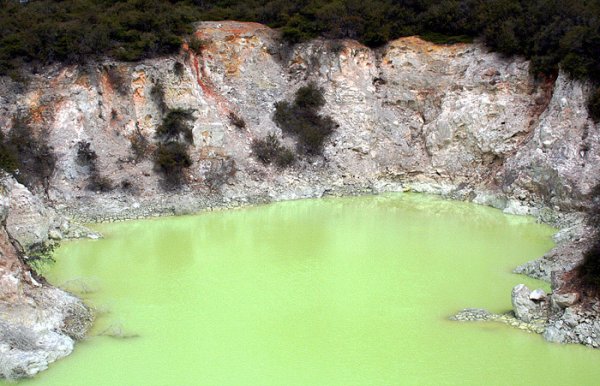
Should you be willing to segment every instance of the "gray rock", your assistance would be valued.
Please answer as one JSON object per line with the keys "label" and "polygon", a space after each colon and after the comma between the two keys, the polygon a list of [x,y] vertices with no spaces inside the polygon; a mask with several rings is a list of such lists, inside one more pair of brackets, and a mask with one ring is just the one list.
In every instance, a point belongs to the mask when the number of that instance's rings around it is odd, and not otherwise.
{"label": "gray rock", "polygon": [[578,323],[578,317],[577,315],[572,308],[566,308],[562,316],[562,320],[567,326],[571,327],[575,327]]}
{"label": "gray rock", "polygon": [[53,229],[49,231],[48,234],[49,239],[58,241],[63,239],[63,236],[60,231],[56,230],[57,229]]}
{"label": "gray rock", "polygon": [[540,289],[535,289],[530,293],[529,298],[530,300],[537,301],[545,300],[547,297],[546,293],[544,290]]}
{"label": "gray rock", "polygon": [[567,293],[563,294],[557,293],[552,293],[551,300],[552,304],[557,306],[561,308],[566,308],[571,306],[577,303],[579,299],[579,294],[575,293]]}
{"label": "gray rock", "polygon": [[519,284],[512,289],[511,299],[514,312],[516,317],[524,322],[528,323],[533,321],[547,319],[548,313],[546,302],[542,301],[531,301],[531,292],[528,287],[523,284]]}

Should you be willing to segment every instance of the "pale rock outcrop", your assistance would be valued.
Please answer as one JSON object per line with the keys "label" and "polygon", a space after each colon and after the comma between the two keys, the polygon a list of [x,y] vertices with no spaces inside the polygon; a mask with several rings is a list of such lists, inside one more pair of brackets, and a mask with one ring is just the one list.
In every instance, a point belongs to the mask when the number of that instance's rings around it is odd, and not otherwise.
{"label": "pale rock outcrop", "polygon": [[[193,211],[208,206],[233,205],[359,191],[373,192],[408,189],[439,193],[495,206],[509,213],[549,216],[546,210],[573,211],[585,207],[590,189],[597,181],[594,167],[600,162],[599,131],[587,115],[584,103],[589,87],[560,74],[556,80],[535,81],[529,74],[527,61],[517,58],[505,58],[477,44],[436,45],[413,37],[399,39],[376,51],[352,41],[333,42],[316,40],[290,48],[280,43],[277,32],[259,24],[232,22],[199,22],[196,34],[204,43],[199,54],[184,49],[180,55],[133,64],[108,62],[84,67],[57,67],[33,78],[28,88],[20,90],[0,110],[0,120],[10,127],[10,117],[19,108],[30,112],[33,126],[48,129],[48,140],[57,153],[57,168],[49,192],[53,205],[61,212],[87,219],[141,217],[151,214]],[[312,81],[324,90],[326,105],[323,112],[332,116],[340,126],[325,145],[324,157],[307,160],[287,170],[265,167],[251,156],[251,140],[282,131],[271,121],[275,102],[291,99],[297,88]],[[129,138],[138,131],[152,141],[164,114],[162,101],[157,100],[156,88],[161,88],[166,108],[182,108],[194,111],[192,165],[188,172],[189,187],[176,194],[164,194],[150,160],[134,161]],[[98,170],[118,187],[113,193],[101,194],[87,190],[88,172],[75,161],[78,141],[89,141],[98,155]],[[238,128],[228,119],[232,112],[247,122],[245,128]],[[286,137],[283,142],[293,146],[293,139]]]}
{"label": "pale rock outcrop", "polygon": [[[22,198],[28,196],[23,187],[10,178],[3,176],[0,182],[0,377],[11,379],[32,376],[48,367],[48,364],[71,353],[75,339],[82,339],[91,324],[92,318],[90,310],[77,298],[61,290],[52,287],[39,279],[35,278],[23,262],[24,254],[19,243],[7,230],[8,218],[23,215]],[[35,229],[35,231],[24,231],[18,224],[21,219],[12,222],[23,243],[38,243],[47,238],[49,219],[39,213],[41,222],[36,224],[22,224],[25,229]],[[42,211],[46,210],[41,203],[38,209]],[[16,197],[12,196],[14,188]]]}

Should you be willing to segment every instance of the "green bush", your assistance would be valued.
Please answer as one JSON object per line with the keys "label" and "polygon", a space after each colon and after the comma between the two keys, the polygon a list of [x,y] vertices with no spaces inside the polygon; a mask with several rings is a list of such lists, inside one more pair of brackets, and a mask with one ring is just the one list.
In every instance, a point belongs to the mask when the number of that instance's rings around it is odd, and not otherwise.
{"label": "green bush", "polygon": [[176,52],[180,49],[182,37],[192,31],[191,23],[200,19],[199,8],[190,6],[189,1],[133,0],[114,1],[94,0],[43,0],[29,1],[26,5],[12,0],[2,0],[0,8],[0,60],[0,74],[8,74],[12,69],[19,68],[22,62],[32,62],[44,65],[55,62],[82,63],[109,55],[120,60],[132,61]]}
{"label": "green bush", "polygon": [[0,134],[0,167],[6,171],[13,174],[18,181],[33,190],[37,188],[41,188],[47,193],[49,186],[49,181],[55,171],[56,159],[53,148],[48,145],[47,141],[48,135],[42,130],[37,136],[30,125],[28,116],[20,116],[13,119],[12,127],[7,136]]}
{"label": "green bush", "polygon": [[138,126],[134,132],[129,138],[130,142],[130,146],[133,153],[135,162],[138,162],[148,157],[151,148],[149,140],[145,137]]}
{"label": "green bush", "polygon": [[31,268],[36,275],[43,275],[48,267],[55,262],[53,255],[56,245],[49,243],[36,243],[29,247],[25,261],[27,265]]}
{"label": "green bush", "polygon": [[193,134],[189,122],[194,119],[191,110],[176,109],[168,111],[167,115],[163,118],[163,122],[158,127],[155,135],[158,140],[162,142],[183,141],[189,144],[193,144]]}
{"label": "green bush", "polygon": [[600,87],[597,87],[592,93],[589,98],[588,101],[588,109],[590,116],[596,123],[600,122]]}
{"label": "green bush", "polygon": [[185,181],[184,171],[192,165],[192,160],[188,153],[187,145],[179,142],[170,142],[163,144],[159,144],[155,152],[155,165],[158,170],[163,176],[163,182],[165,187],[170,188],[179,188]]}
{"label": "green bush", "polygon": [[449,35],[433,32],[427,32],[420,35],[421,39],[437,44],[445,44],[468,43],[473,43],[473,37],[466,35]]}
{"label": "green bush", "polygon": [[190,39],[188,45],[191,51],[195,53],[196,54],[201,54],[202,50],[208,43],[205,41],[193,35]]}
{"label": "green bush", "polygon": [[229,122],[233,125],[239,129],[243,129],[246,128],[246,124],[245,120],[235,113],[234,112],[230,112],[228,116]]}
{"label": "green bush", "polygon": [[170,189],[176,189],[186,182],[184,171],[193,164],[188,152],[188,146],[193,144],[193,135],[190,121],[193,120],[193,115],[191,110],[176,109],[169,110],[156,130],[155,136],[159,143],[154,153],[154,161],[156,170],[163,175],[163,187]]}
{"label": "green bush", "polygon": [[313,82],[307,85],[299,88],[296,93],[294,103],[298,107],[304,109],[319,109],[325,105],[325,101],[322,90],[317,87]]}
{"label": "green bush", "polygon": [[97,164],[97,154],[91,147],[90,143],[82,140],[77,143],[77,153],[76,160],[79,165],[86,167],[89,175],[86,189],[97,192],[107,192],[113,190],[114,188],[113,182],[107,177],[102,175],[98,169]]}
{"label": "green bush", "polygon": [[597,237],[592,246],[584,255],[584,260],[578,268],[577,270],[577,274],[582,283],[584,288],[589,292],[594,295],[600,294],[600,238]]}
{"label": "green bush", "polygon": [[321,155],[324,142],[333,132],[338,125],[329,117],[320,115],[319,110],[325,103],[322,90],[318,88],[313,83],[300,88],[295,95],[295,99],[293,103],[283,101],[275,103],[275,112],[273,116],[273,121],[281,128],[284,133],[293,135],[297,139],[298,149],[299,152],[307,155]]}
{"label": "green bush", "polygon": [[274,163],[279,167],[284,168],[292,165],[295,160],[295,157],[292,151],[281,144],[278,138],[273,134],[269,134],[268,136],[262,139],[253,139],[251,146],[254,156],[265,165]]}

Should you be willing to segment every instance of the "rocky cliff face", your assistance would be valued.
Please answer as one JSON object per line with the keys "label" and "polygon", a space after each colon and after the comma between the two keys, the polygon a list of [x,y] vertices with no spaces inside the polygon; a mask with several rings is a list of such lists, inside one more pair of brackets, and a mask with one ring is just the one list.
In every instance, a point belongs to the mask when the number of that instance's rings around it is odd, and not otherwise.
{"label": "rocky cliff face", "polygon": [[[494,206],[508,213],[531,214],[555,223],[574,225],[574,214],[588,206],[590,189],[596,184],[600,162],[599,129],[588,117],[584,102],[590,90],[586,84],[570,80],[562,73],[555,79],[536,81],[529,75],[528,62],[491,53],[477,43],[440,46],[413,37],[396,40],[375,51],[351,41],[329,41],[317,40],[290,48],[280,43],[277,32],[256,23],[208,22],[198,24],[196,35],[202,43],[198,53],[184,47],[179,55],[136,63],[107,62],[85,66],[54,67],[34,76],[26,87],[19,87],[3,79],[0,101],[0,126],[9,129],[13,115],[27,113],[34,128],[47,130],[47,139],[57,153],[57,166],[45,201],[62,214],[77,218],[95,220],[138,217],[166,213],[182,213],[210,207],[337,194],[407,190],[432,192]],[[326,143],[323,156],[305,159],[285,171],[262,165],[251,155],[251,140],[274,133],[281,138],[281,130],[271,121],[275,101],[290,100],[296,90],[310,81],[323,88],[326,101],[324,109],[340,126]],[[136,160],[131,147],[132,138],[143,134],[150,142],[167,109],[190,109],[194,115],[192,161],[187,184],[180,192],[164,192],[150,159]],[[88,190],[89,170],[76,163],[77,143],[86,140],[97,154],[97,168],[116,188],[107,194]],[[549,257],[522,270],[541,276],[556,268],[564,268],[560,258]],[[16,235],[29,220],[22,217],[6,224]],[[586,233],[577,227],[564,241],[580,240]],[[239,129],[229,118],[232,112],[247,124]],[[23,232],[30,242],[48,236]],[[60,232],[60,221],[41,220]],[[31,215],[49,219],[43,212]],[[292,146],[290,137],[281,139]]]}
{"label": "rocky cliff face", "polygon": [[[52,234],[50,209],[46,208],[21,185],[8,177],[3,177],[0,181],[0,377],[11,379],[31,376],[47,368],[48,364],[71,353],[75,340],[82,339],[91,324],[92,318],[90,310],[77,298],[46,283],[41,279],[36,279],[24,262],[25,255],[22,245],[29,247],[48,239],[48,233]],[[68,221],[63,218],[63,229],[68,226]],[[39,220],[38,216],[42,216],[40,222],[29,222]]]}
{"label": "rocky cliff face", "polygon": [[[216,203],[315,196],[359,188],[376,191],[399,188],[430,189],[457,194],[513,212],[538,213],[542,207],[569,213],[584,206],[591,187],[596,183],[595,168],[599,161],[598,130],[588,117],[584,106],[588,87],[561,74],[556,79],[536,83],[528,73],[528,62],[491,53],[478,45],[439,46],[414,38],[402,38],[375,52],[352,41],[332,42],[318,40],[291,48],[281,45],[275,32],[259,24],[228,22],[199,24],[196,35],[203,42],[200,54],[186,49],[178,56],[132,64],[106,63],[84,67],[57,67],[34,77],[28,87],[4,93],[0,106],[0,124],[9,129],[12,117],[19,111],[28,113],[34,126],[48,130],[48,140],[58,153],[58,168],[51,183],[49,198],[55,207],[85,217],[107,216],[130,217],[154,211],[170,211],[173,207],[195,209]],[[311,80],[324,89],[326,100],[325,110],[340,126],[325,146],[324,157],[313,158],[284,171],[262,166],[251,156],[250,140],[281,131],[271,120],[275,102],[293,97],[295,90]],[[138,131],[152,141],[155,130],[162,120],[165,107],[192,109],[194,142],[188,187],[178,194],[165,195],[150,160],[134,162],[130,139]],[[77,141],[89,141],[98,155],[98,168],[118,189],[103,195],[86,189],[89,172],[76,162]],[[246,128],[238,129],[228,118],[231,111],[246,121]]]}

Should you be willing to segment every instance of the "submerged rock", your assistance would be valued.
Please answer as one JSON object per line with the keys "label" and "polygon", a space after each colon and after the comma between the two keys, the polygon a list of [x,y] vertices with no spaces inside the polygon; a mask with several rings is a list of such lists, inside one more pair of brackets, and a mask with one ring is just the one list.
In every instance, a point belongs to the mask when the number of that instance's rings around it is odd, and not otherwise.
{"label": "submerged rock", "polygon": [[539,334],[545,331],[545,321],[541,320],[535,320],[530,322],[526,322],[517,318],[513,312],[509,312],[501,314],[492,313],[484,309],[466,308],[450,318],[450,320],[465,322],[496,322],[506,324],[513,327],[526,331]]}

